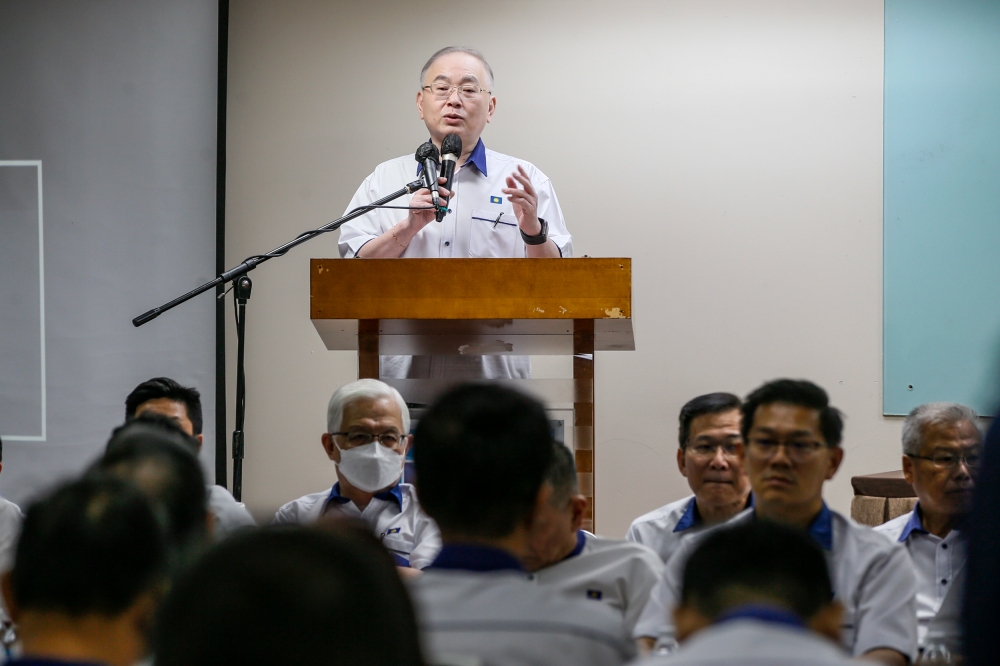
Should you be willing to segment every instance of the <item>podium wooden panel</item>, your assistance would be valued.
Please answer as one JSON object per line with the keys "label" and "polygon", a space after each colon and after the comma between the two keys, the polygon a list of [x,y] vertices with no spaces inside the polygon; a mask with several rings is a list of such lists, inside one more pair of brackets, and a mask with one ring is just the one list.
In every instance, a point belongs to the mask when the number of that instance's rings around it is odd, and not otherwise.
{"label": "podium wooden panel", "polygon": [[626,258],[578,258],[574,259],[448,259],[366,260],[312,259],[310,267],[311,319],[328,349],[358,351],[359,377],[379,377],[379,355],[458,354],[573,355],[574,448],[581,491],[589,500],[586,528],[593,530],[594,418],[594,351],[634,350],[631,302],[631,260]]}

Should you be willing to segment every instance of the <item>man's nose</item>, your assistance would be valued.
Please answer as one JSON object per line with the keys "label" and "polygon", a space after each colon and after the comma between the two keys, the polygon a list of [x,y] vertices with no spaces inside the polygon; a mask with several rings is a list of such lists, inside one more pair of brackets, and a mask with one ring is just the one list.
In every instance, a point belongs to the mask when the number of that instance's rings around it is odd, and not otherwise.
{"label": "man's nose", "polygon": [[786,444],[782,443],[776,446],[775,451],[770,460],[771,465],[780,465],[788,467],[792,465],[789,449]]}
{"label": "man's nose", "polygon": [[729,462],[726,458],[722,446],[716,447],[714,455],[710,462],[710,467],[717,469],[727,469],[729,466]]}

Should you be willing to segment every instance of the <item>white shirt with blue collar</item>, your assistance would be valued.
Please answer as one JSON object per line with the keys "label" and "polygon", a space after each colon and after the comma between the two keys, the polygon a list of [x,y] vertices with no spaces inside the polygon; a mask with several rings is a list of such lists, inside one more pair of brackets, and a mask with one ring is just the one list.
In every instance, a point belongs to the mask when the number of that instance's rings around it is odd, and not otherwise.
{"label": "white shirt with blue collar", "polygon": [[540,585],[552,588],[577,599],[601,602],[611,607],[623,617],[626,629],[630,634],[648,600],[651,590],[662,574],[663,564],[655,552],[644,546],[626,541],[603,538],[581,530],[577,534],[577,545],[571,553],[561,561],[539,570],[528,576]]}
{"label": "white shirt with blue collar", "polygon": [[399,483],[386,492],[376,494],[362,512],[351,500],[340,494],[339,482],[329,490],[311,494],[285,504],[276,513],[271,524],[310,524],[333,512],[364,521],[389,551],[399,566],[421,569],[429,565],[441,549],[440,533],[435,522],[422,510],[417,499],[415,490],[411,484]]}
{"label": "white shirt with blue collar", "polygon": [[635,656],[635,648],[623,626],[622,616],[603,604],[554,594],[532,583],[518,561],[506,551],[477,545],[451,543],[444,546],[435,561],[418,577],[408,582],[420,626],[421,638],[429,663],[477,663],[485,665],[542,664],[553,666],[592,666],[622,664]]}
{"label": "white shirt with blue collar", "polygon": [[[644,514],[634,520],[627,531],[626,539],[646,546],[657,552],[663,562],[667,562],[683,538],[699,532],[707,527],[698,512],[695,494],[691,495]],[[745,509],[753,506],[753,496],[749,495]]]}
{"label": "white shirt with blue collar", "polygon": [[[917,649],[916,611],[916,578],[905,549],[884,536],[829,509],[825,503],[807,531],[825,551],[835,596],[844,606],[842,645],[856,657],[877,648],[893,649],[914,660]],[[654,589],[633,633],[634,637],[653,637],[664,642],[675,639],[672,612],[679,600],[684,569],[688,558],[705,535],[716,529],[753,520],[755,516],[754,509],[747,509],[728,521],[683,540],[666,565],[664,575]]]}
{"label": "white shirt with blue collar", "polygon": [[919,644],[921,649],[933,644],[944,645],[952,652],[961,652],[961,625],[960,620],[966,561],[966,538],[959,529],[952,529],[944,539],[927,532],[923,526],[918,502],[913,511],[874,528],[874,530],[905,546],[911,558],[917,579],[916,611]]}
{"label": "white shirt with blue collar", "polygon": [[[431,222],[418,232],[402,254],[402,258],[517,258],[526,256],[526,246],[521,237],[512,205],[502,190],[507,187],[506,178],[523,166],[537,194],[537,215],[548,223],[548,235],[565,258],[573,255],[573,244],[550,179],[533,164],[487,149],[480,138],[466,163],[454,173],[451,198],[448,203],[449,212],[441,223]],[[530,378],[529,356],[496,355],[406,356],[382,356],[380,376],[384,378],[441,378],[464,379],[497,378]],[[406,155],[378,165],[358,189],[348,207],[348,211],[371,203],[401,188],[418,177],[418,164],[413,155]],[[385,208],[372,211],[345,224],[340,228],[339,251],[342,258],[355,257],[363,245],[386,232],[407,217],[408,210]],[[405,196],[388,205],[407,206],[410,196]]]}

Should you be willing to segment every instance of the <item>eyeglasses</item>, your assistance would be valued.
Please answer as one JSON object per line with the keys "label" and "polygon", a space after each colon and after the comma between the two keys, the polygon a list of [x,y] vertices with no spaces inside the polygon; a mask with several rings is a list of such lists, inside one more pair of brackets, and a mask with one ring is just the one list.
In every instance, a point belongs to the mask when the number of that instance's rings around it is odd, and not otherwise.
{"label": "eyeglasses", "polygon": [[469,83],[463,83],[458,85],[442,82],[436,82],[430,85],[424,86],[421,89],[430,91],[436,99],[443,100],[449,99],[454,91],[457,89],[461,97],[467,100],[471,100],[476,99],[477,95],[481,92],[489,93],[490,91],[480,88],[477,84]]}
{"label": "eyeglasses", "polygon": [[345,437],[348,444],[352,447],[358,447],[368,445],[377,439],[380,444],[392,448],[396,448],[404,437],[396,433],[384,433],[377,435],[368,432],[360,431],[352,431],[350,432],[339,432],[329,433],[332,435]]}
{"label": "eyeglasses", "polygon": [[686,447],[686,451],[694,458],[705,460],[715,458],[719,449],[721,449],[724,457],[728,459],[737,459],[742,449],[742,443],[738,442],[702,442],[695,444],[691,444]]}
{"label": "eyeglasses", "polygon": [[765,438],[753,438],[749,440],[748,453],[750,457],[760,460],[769,460],[776,455],[779,447],[784,447],[788,456],[793,462],[800,463],[808,461],[823,447],[822,443],[812,440],[781,441]]}
{"label": "eyeglasses", "polygon": [[939,454],[932,456],[923,456],[912,454],[905,454],[911,458],[931,461],[930,462],[936,467],[940,469],[955,469],[962,461],[969,469],[975,469],[979,467],[982,457],[978,454],[965,454],[961,455],[947,454]]}

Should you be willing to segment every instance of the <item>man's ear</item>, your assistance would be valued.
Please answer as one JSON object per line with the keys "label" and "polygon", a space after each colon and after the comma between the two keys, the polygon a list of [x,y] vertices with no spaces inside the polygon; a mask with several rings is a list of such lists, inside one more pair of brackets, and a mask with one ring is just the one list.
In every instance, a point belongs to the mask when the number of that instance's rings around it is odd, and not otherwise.
{"label": "man's ear", "polygon": [[6,571],[0,577],[0,591],[2,591],[3,600],[11,620],[16,624],[19,617],[19,607],[17,603],[13,592],[12,577],[12,571]]}
{"label": "man's ear", "polygon": [[674,608],[673,613],[674,623],[676,630],[677,641],[682,643],[691,636],[701,630],[709,626],[711,622],[707,617],[695,609],[686,605],[682,604]]}
{"label": "man's ear", "polygon": [[841,446],[829,447],[829,467],[827,471],[826,480],[829,480],[833,478],[837,472],[843,460],[844,455],[844,451]]}
{"label": "man's ear", "polygon": [[587,499],[583,495],[577,494],[571,496],[569,501],[572,514],[572,523],[573,531],[576,532],[581,529],[586,515],[587,507]]}
{"label": "man's ear", "polygon": [[422,107],[422,103],[423,91],[422,89],[417,92],[416,97],[416,105],[418,112],[419,116],[423,121],[424,117]]}
{"label": "man's ear", "polygon": [[677,461],[678,468],[682,476],[686,477],[686,461],[685,450],[682,448],[678,448],[676,457]]}
{"label": "man's ear", "polygon": [[818,611],[807,623],[808,628],[817,633],[839,644],[841,641],[841,626],[844,609],[843,605],[839,601],[834,600]]}
{"label": "man's ear", "polygon": [[914,466],[913,459],[908,456],[904,455],[902,457],[902,468],[905,480],[912,485],[914,480]]}
{"label": "man's ear", "polygon": [[340,453],[333,441],[333,436],[329,433],[324,433],[321,438],[322,445],[329,459],[335,462],[340,462]]}
{"label": "man's ear", "polygon": [[204,435],[202,434],[197,434],[199,435],[194,436],[198,443],[198,452],[200,453],[201,450],[203,445],[204,439]]}

